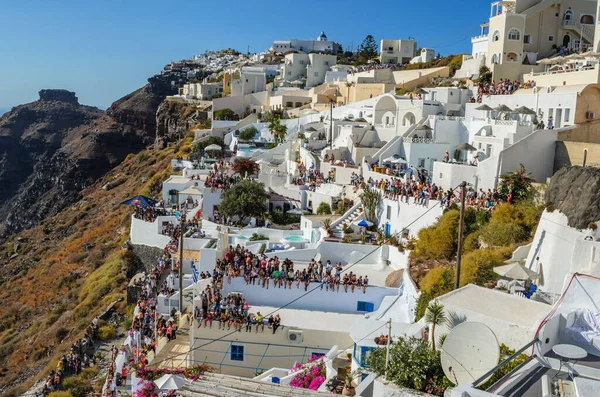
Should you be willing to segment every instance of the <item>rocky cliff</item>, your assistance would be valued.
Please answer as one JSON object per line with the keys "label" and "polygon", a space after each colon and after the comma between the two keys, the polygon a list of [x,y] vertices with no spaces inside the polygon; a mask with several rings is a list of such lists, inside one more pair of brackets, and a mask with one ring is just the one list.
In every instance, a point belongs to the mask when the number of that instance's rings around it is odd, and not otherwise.
{"label": "rocky cliff", "polygon": [[196,110],[195,108],[182,103],[168,101],[164,101],[158,108],[156,115],[156,126],[155,149],[161,149],[166,147],[169,142],[176,142],[184,137],[189,130],[195,127],[200,123],[208,119],[208,113],[203,111]]}
{"label": "rocky cliff", "polygon": [[580,229],[587,228],[590,222],[595,222],[600,220],[600,172],[600,168],[592,167],[564,167],[553,176],[550,185],[546,191],[545,196],[545,200],[547,204],[551,203],[553,207],[559,210],[567,216],[569,226]]}
{"label": "rocky cliff", "polygon": [[116,121],[101,110],[94,107],[80,105],[74,93],[64,90],[42,90],[38,101],[16,107],[0,118],[0,241],[9,235],[34,225],[48,216],[53,215],[77,199],[81,191],[122,161],[129,153],[136,152],[153,142],[153,136],[148,136],[144,129]]}
{"label": "rocky cliff", "polygon": [[172,85],[166,80],[157,76],[148,79],[147,85],[117,100],[108,108],[106,113],[117,121],[124,124],[129,125],[146,132],[153,139],[156,131],[156,112],[166,96],[177,94],[177,87]]}

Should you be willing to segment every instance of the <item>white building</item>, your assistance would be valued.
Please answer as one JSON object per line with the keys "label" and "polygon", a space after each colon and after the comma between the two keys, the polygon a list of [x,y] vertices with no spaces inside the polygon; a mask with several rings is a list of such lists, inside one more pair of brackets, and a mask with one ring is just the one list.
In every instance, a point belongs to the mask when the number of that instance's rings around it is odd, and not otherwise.
{"label": "white building", "polygon": [[423,48],[419,54],[413,58],[412,58],[410,62],[411,64],[418,63],[424,63],[429,62],[435,59],[435,49]]}
{"label": "white building", "polygon": [[316,40],[305,40],[291,39],[283,41],[275,41],[270,49],[271,52],[282,53],[293,51],[306,54],[314,52],[337,54],[338,50],[338,46],[335,42],[329,41],[323,30]]}
{"label": "white building", "polygon": [[266,74],[264,69],[259,67],[243,67],[238,78],[231,78],[231,96],[235,97],[250,94],[262,92],[266,90]]}
{"label": "white building", "polygon": [[403,64],[408,63],[416,56],[417,44],[414,39],[408,39],[394,40],[382,39],[380,43],[380,60],[381,64]]}
{"label": "white building", "polygon": [[278,80],[279,86],[290,86],[288,85],[304,86],[308,88],[316,86],[325,82],[326,73],[330,70],[332,66],[336,65],[337,57],[333,55],[312,53],[308,54],[299,54],[293,53],[285,56],[285,62]]}
{"label": "white building", "polygon": [[179,95],[187,99],[191,99],[210,100],[213,96],[217,95],[222,94],[223,90],[223,82],[212,83],[208,83],[205,79],[202,83],[190,83],[186,84],[181,88],[179,90]]}

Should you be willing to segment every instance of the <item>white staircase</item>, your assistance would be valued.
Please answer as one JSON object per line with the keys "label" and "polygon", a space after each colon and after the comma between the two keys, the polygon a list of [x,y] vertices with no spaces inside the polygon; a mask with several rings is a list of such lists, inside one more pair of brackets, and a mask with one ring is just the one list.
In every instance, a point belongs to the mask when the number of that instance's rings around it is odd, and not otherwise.
{"label": "white staircase", "polygon": [[363,203],[359,202],[351,208],[343,215],[332,223],[331,228],[334,237],[342,238],[342,228],[345,223],[351,223],[357,220],[359,217],[364,216],[363,213],[365,211],[361,211]]}
{"label": "white staircase", "polygon": [[584,25],[580,23],[572,21],[563,22],[562,28],[566,30],[570,30],[578,36],[579,36],[588,44],[592,44],[594,41],[594,27],[589,25]]}

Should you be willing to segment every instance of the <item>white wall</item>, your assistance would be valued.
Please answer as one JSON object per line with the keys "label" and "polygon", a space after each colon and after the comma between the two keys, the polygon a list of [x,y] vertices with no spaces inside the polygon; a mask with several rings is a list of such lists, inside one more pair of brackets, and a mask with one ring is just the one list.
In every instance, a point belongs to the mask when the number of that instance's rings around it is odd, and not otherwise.
{"label": "white wall", "polygon": [[432,182],[440,188],[444,190],[453,189],[460,185],[463,181],[475,185],[477,181],[476,179],[477,167],[475,166],[447,163],[440,161],[435,161],[432,176]]}
{"label": "white wall", "polygon": [[[368,286],[366,293],[358,292],[334,292],[317,289],[311,293],[299,298],[306,293],[302,284],[299,290],[294,284],[292,289],[273,288],[271,283],[270,288],[266,289],[256,285],[247,285],[242,277],[237,277],[232,280],[231,284],[224,282],[224,293],[225,295],[231,292],[241,292],[246,300],[257,306],[272,306],[274,302],[292,302],[294,299],[301,298],[287,306],[288,309],[295,309],[334,312],[341,313],[358,314],[363,313],[356,310],[358,301],[372,302],[374,305],[376,311],[385,296],[395,296],[399,293],[397,288],[389,288],[374,286]],[[311,283],[309,290],[320,285],[317,283]]]}
{"label": "white wall", "polygon": [[153,222],[147,222],[136,218],[132,215],[131,220],[131,229],[130,240],[132,244],[137,244],[155,247],[162,249],[170,242],[170,238],[159,233],[163,221],[168,221],[170,220],[177,224],[176,217],[159,217]]}
{"label": "white wall", "polygon": [[[436,222],[438,217],[442,215],[443,209],[439,202],[431,199],[429,203],[429,208],[413,204],[413,199],[409,200],[410,204],[383,198],[380,204],[379,227],[385,228],[386,223],[390,223],[391,233],[400,233],[404,228],[408,227],[410,237],[416,237],[419,230],[432,225]],[[389,205],[391,208],[390,219],[387,218],[387,208]]]}
{"label": "white wall", "polygon": [[559,211],[556,210],[551,213],[544,211],[538,225],[530,251],[526,261],[526,266],[532,270],[542,274],[542,281],[540,284],[542,291],[559,294],[562,292],[562,286],[565,275],[569,273],[575,241],[585,236],[583,233],[567,225],[567,217]]}

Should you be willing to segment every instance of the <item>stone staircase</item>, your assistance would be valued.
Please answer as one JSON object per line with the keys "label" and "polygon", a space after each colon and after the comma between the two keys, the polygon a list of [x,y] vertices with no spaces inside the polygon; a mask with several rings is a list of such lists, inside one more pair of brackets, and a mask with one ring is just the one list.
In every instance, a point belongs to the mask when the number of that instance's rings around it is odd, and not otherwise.
{"label": "stone staircase", "polygon": [[572,31],[574,33],[578,36],[582,38],[588,44],[592,44],[594,41],[594,26],[584,25],[580,23],[572,21],[567,22],[562,25],[563,29]]}

